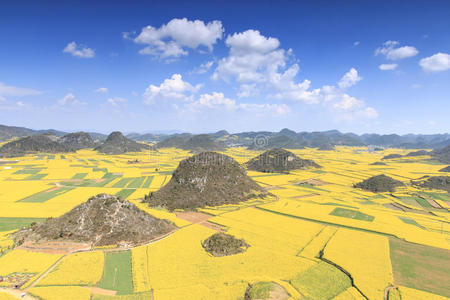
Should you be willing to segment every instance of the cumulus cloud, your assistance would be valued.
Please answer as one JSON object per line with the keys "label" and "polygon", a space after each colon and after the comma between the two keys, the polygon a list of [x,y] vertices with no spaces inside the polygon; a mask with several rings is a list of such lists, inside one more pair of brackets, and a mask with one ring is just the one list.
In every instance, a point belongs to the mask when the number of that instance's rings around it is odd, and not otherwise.
{"label": "cumulus cloud", "polygon": [[[273,37],[266,37],[256,30],[248,30],[241,33],[236,33],[228,36],[225,43],[229,48],[229,55],[218,62],[218,65],[213,74],[211,79],[216,80],[220,79],[229,82],[233,79],[241,85],[240,96],[245,96],[254,95],[254,92],[258,90],[257,84],[261,86],[273,85],[283,76],[290,76],[295,70],[282,75],[279,70],[285,66],[292,53],[292,50],[285,51],[279,48],[280,43],[278,39]],[[298,69],[297,64],[292,67]]]}
{"label": "cumulus cloud", "polygon": [[209,71],[214,64],[214,61],[207,61],[207,62],[200,64],[201,65],[197,67],[192,70],[191,73],[196,74],[203,74]]}
{"label": "cumulus cloud", "polygon": [[117,97],[107,98],[107,104],[112,105],[110,106],[118,107],[119,105],[127,103],[129,101],[125,98]]}
{"label": "cumulus cloud", "polygon": [[[200,20],[191,21],[185,18],[181,19],[175,18],[158,28],[151,26],[144,27],[141,31],[133,40],[135,43],[142,44],[147,46],[138,52],[141,54],[153,55],[162,58],[176,58],[188,54],[186,48],[195,49],[201,46],[205,47],[211,52],[214,44],[221,39],[224,31],[221,21],[214,21],[206,23]],[[132,35],[131,33],[124,33],[124,38],[130,39]]]}
{"label": "cumulus cloud", "polygon": [[357,69],[352,68],[338,81],[337,85],[325,85],[319,88],[312,89],[310,81],[306,79],[302,82],[296,83],[292,77],[288,76],[289,80],[283,83],[278,91],[270,96],[283,101],[289,101],[307,103],[305,104],[320,106],[330,110],[332,114],[338,115],[340,119],[367,118],[375,118],[379,115],[374,108],[367,107],[363,101],[347,94],[345,89],[355,84],[363,78],[358,75]]}
{"label": "cumulus cloud", "polygon": [[363,78],[358,75],[358,71],[354,68],[351,68],[340,80],[338,83],[339,87],[343,89],[348,88],[354,85]]}
{"label": "cumulus cloud", "polygon": [[390,70],[395,70],[398,66],[398,64],[380,64],[379,67],[379,69],[383,71]]}
{"label": "cumulus cloud", "polygon": [[440,52],[428,57],[424,58],[420,60],[419,64],[425,72],[438,72],[448,70],[450,69],[450,54],[444,53],[440,53]]}
{"label": "cumulus cloud", "polygon": [[83,106],[87,104],[77,99],[73,93],[67,93],[64,97],[57,100],[57,106],[62,107],[72,107]]}
{"label": "cumulus cloud", "polygon": [[261,114],[267,114],[282,115],[290,112],[289,106],[285,104],[272,104],[268,103],[264,104],[250,103],[238,103],[233,99],[225,97],[223,93],[218,92],[214,92],[211,94],[202,94],[197,100],[189,102],[185,106],[186,109],[192,112],[196,112],[201,111],[207,109],[219,110],[224,111],[244,111],[252,113]]}
{"label": "cumulus cloud", "polygon": [[200,89],[201,85],[194,86],[187,82],[182,79],[182,75],[178,74],[173,74],[171,78],[165,79],[159,86],[151,85],[146,89],[143,95],[145,104],[154,104],[158,101],[187,101],[193,99],[193,93],[197,92]]}
{"label": "cumulus cloud", "polygon": [[73,42],[68,43],[64,49],[63,48],[63,53],[68,53],[72,55],[73,56],[83,58],[92,58],[96,55],[94,50],[83,45],[77,45],[77,43],[73,41]]}
{"label": "cumulus cloud", "polygon": [[392,60],[398,60],[410,57],[412,57],[418,54],[419,52],[415,47],[411,46],[405,46],[399,47],[400,43],[397,41],[386,41],[383,45],[375,50],[375,55],[384,55],[387,59]]}
{"label": "cumulus cloud", "polygon": [[44,92],[38,90],[27,88],[13,86],[7,85],[1,82],[0,83],[0,98],[1,96],[4,100],[4,97],[20,97],[38,95],[43,93]]}
{"label": "cumulus cloud", "polygon": [[101,93],[105,94],[103,93],[108,93],[108,88],[104,87],[101,87],[95,90],[96,93]]}

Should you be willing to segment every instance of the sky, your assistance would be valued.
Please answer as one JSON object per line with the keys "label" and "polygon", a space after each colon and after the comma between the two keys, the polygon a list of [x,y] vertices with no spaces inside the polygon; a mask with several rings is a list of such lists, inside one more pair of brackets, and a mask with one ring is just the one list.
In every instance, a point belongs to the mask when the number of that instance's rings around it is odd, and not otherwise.
{"label": "sky", "polygon": [[213,1],[16,1],[0,1],[0,124],[42,129],[52,128],[67,131],[94,131],[106,133],[116,130],[126,132],[186,132],[203,133],[225,129],[231,132],[291,129],[297,131],[321,131],[335,129],[345,132],[364,133],[448,133],[450,128],[450,1],[440,1]]}

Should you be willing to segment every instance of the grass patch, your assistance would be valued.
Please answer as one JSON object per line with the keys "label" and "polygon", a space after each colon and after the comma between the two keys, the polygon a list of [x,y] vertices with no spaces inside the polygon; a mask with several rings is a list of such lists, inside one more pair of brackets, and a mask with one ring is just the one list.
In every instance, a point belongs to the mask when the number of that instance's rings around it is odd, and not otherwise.
{"label": "grass patch", "polygon": [[135,179],[136,178],[122,178],[122,179],[115,183],[112,187],[115,188],[123,188],[129,184],[129,183]]}
{"label": "grass patch", "polygon": [[420,192],[421,195],[429,196],[433,198],[434,199],[445,201],[450,201],[450,194],[446,193],[442,193],[424,192]]}
{"label": "grass patch", "polygon": [[61,195],[74,189],[74,187],[60,187],[62,188],[51,189],[37,193],[17,201],[18,202],[30,202],[34,203],[45,202],[57,196]]}
{"label": "grass patch", "polygon": [[99,287],[112,290],[116,290],[118,295],[124,295],[133,293],[132,273],[131,262],[131,251],[124,251],[120,252],[109,252],[105,254],[105,264],[104,271],[102,279],[99,284]]}
{"label": "grass patch", "polygon": [[22,174],[36,174],[40,172],[40,171],[44,169],[42,168],[38,168],[34,169],[22,169],[17,171],[12,174],[15,174],[19,175]]}
{"label": "grass patch", "polygon": [[24,180],[39,180],[43,178],[49,174],[33,174],[35,175],[31,175],[25,178]]}
{"label": "grass patch", "polygon": [[374,220],[374,216],[368,215],[363,213],[359,211],[342,208],[337,207],[329,214],[331,215],[348,218],[359,220],[372,222]]}
{"label": "grass patch", "polygon": [[32,223],[35,222],[41,222],[45,220],[44,218],[16,218],[0,217],[0,231],[8,231],[17,229],[28,226]]}
{"label": "grass patch", "polygon": [[139,188],[143,183],[146,178],[147,177],[139,177],[134,179],[126,186],[129,188]]}
{"label": "grass patch", "polygon": [[131,194],[135,192],[135,189],[130,189],[126,188],[128,189],[123,189],[115,194],[117,196],[122,198],[123,199],[127,199]]}
{"label": "grass patch", "polygon": [[77,173],[70,179],[81,179],[85,178],[88,174],[89,173]]}
{"label": "grass patch", "polygon": [[153,176],[150,176],[146,177],[146,179],[142,186],[142,188],[149,188],[154,177]]}
{"label": "grass patch", "polygon": [[450,251],[443,249],[422,245],[407,242],[394,238],[390,238],[390,254],[391,258],[395,284],[417,289],[447,297],[450,297],[450,289],[448,288],[450,280]]}
{"label": "grass patch", "polygon": [[253,285],[252,286],[250,294],[250,298],[253,299],[265,299],[269,298],[270,294],[270,293],[274,288],[274,286],[272,282],[258,282]]}
{"label": "grass patch", "polygon": [[399,219],[405,223],[408,224],[416,226],[422,229],[425,229],[413,219],[412,219],[405,217],[398,216]]}
{"label": "grass patch", "polygon": [[308,298],[317,299],[332,299],[344,291],[351,286],[351,279],[344,273],[330,264],[324,262],[320,262],[298,275],[290,281],[291,285]]}
{"label": "grass patch", "polygon": [[323,174],[328,172],[321,170],[314,170],[310,171],[310,172],[318,174]]}

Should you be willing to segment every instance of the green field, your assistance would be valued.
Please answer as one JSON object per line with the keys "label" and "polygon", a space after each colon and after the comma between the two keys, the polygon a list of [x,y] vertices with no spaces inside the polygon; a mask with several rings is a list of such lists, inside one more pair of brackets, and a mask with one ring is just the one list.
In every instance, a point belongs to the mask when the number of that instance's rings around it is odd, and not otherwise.
{"label": "green field", "polygon": [[135,179],[136,178],[122,178],[122,179],[115,183],[112,187],[115,188],[123,188],[129,184],[129,183]]}
{"label": "green field", "polygon": [[140,178],[136,178],[131,181],[127,186],[127,188],[139,188],[143,183],[146,178],[147,177],[138,177]]}
{"label": "green field", "polygon": [[368,215],[358,211],[342,208],[336,208],[329,214],[331,215],[348,218],[365,221],[369,221],[370,222],[374,220],[374,216]]}
{"label": "green field", "polygon": [[47,201],[55,197],[70,191],[75,188],[73,187],[62,187],[60,188],[52,188],[52,189],[40,192],[27,197],[20,200],[17,202],[35,202],[33,203],[43,202]]}
{"label": "green field", "polygon": [[82,179],[86,177],[88,173],[77,173],[70,179]]}
{"label": "green field", "polygon": [[118,295],[124,295],[133,293],[132,271],[131,264],[131,251],[124,251],[120,252],[110,252],[106,253],[105,258],[105,264],[104,271],[102,279],[99,284],[99,287],[106,289],[115,290],[118,292]]}
{"label": "green field", "polygon": [[25,178],[25,180],[39,180],[43,178],[49,174],[33,174],[35,175],[31,175]]}
{"label": "green field", "polygon": [[123,199],[127,199],[131,194],[135,192],[135,189],[130,189],[126,188],[128,189],[123,189],[115,194],[117,196],[121,197]]}
{"label": "green field", "polygon": [[390,238],[390,253],[395,284],[417,289],[445,296],[450,297],[449,281],[450,267],[450,251],[444,249],[406,242],[395,238]]}
{"label": "green field", "polygon": [[40,218],[13,218],[1,217],[0,220],[0,231],[8,231],[17,229],[28,226],[29,225],[34,222],[41,222],[45,220],[46,219]]}
{"label": "green field", "polygon": [[142,188],[148,188],[150,187],[151,183],[153,180],[153,176],[148,176],[142,186]]}
{"label": "green field", "polygon": [[351,280],[347,275],[335,267],[325,262],[320,262],[303,272],[297,275],[294,279],[290,280],[290,284],[308,299],[332,299],[351,286]]}

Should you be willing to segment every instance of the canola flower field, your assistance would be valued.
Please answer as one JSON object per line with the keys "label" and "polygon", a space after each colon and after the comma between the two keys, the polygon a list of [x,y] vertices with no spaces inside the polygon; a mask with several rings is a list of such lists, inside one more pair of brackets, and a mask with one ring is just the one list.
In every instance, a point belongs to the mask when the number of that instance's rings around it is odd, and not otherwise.
{"label": "canola flower field", "polygon": [[[88,149],[66,154],[40,154],[2,160],[0,166],[0,279],[0,299],[16,299],[10,292],[15,285],[35,299],[244,299],[249,284],[273,282],[280,286],[291,299],[450,299],[450,195],[443,191],[422,189],[409,185],[410,181],[425,176],[446,175],[438,171],[445,166],[431,160],[429,156],[404,157],[384,161],[387,165],[371,165],[387,154],[407,154],[408,150],[394,149],[372,152],[363,147],[337,147],[331,151],[312,149],[291,150],[299,157],[316,161],[323,168],[293,171],[288,174],[248,172],[249,176],[276,196],[266,200],[252,200],[238,204],[200,209],[217,228],[203,226],[180,218],[176,213],[149,207],[139,201],[145,195],[167,184],[179,162],[193,154],[179,149],[164,149],[117,155],[104,155]],[[57,253],[33,251],[14,247],[10,234],[16,230],[47,218],[60,216],[98,193],[115,194],[132,202],[151,215],[174,222],[179,229],[164,238],[130,249],[120,249],[114,245],[76,253]],[[201,242],[216,232],[218,228],[246,241],[250,246],[244,253],[224,257],[214,257],[203,250]],[[373,193],[353,188],[353,184],[378,174],[384,174],[407,184],[392,193]],[[261,153],[241,148],[231,148],[222,153],[232,156],[241,164]]]}

